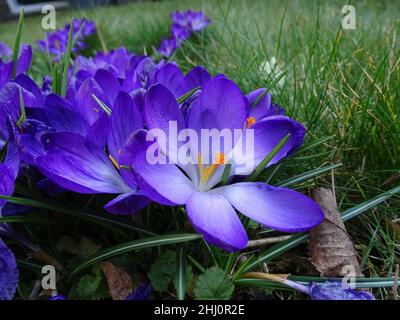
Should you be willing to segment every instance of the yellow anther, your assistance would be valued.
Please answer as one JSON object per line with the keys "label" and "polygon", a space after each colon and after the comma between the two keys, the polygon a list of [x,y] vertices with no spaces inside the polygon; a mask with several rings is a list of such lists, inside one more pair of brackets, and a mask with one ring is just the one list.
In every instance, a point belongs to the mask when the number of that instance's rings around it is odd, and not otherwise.
{"label": "yellow anther", "polygon": [[114,166],[118,169],[119,169],[119,165],[115,159],[113,158],[111,154],[110,153],[109,157]]}
{"label": "yellow anther", "polygon": [[224,153],[219,153],[219,151],[216,155],[216,161],[210,166],[206,166],[204,169],[201,161],[201,156],[199,153],[199,170],[202,183],[203,182],[207,182],[211,177],[219,165],[221,165],[225,163]]}
{"label": "yellow anther", "polygon": [[254,124],[255,122],[255,121],[254,117],[250,116],[251,117],[247,118],[246,123],[247,128],[248,128]]}

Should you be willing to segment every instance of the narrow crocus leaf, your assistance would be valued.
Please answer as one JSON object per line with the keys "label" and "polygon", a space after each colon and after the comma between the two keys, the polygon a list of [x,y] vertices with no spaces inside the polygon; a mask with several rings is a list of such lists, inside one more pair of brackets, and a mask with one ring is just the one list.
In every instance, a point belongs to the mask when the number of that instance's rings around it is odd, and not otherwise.
{"label": "narrow crocus leaf", "polygon": [[111,109],[102,101],[94,94],[92,94],[92,96],[101,108],[105,111],[108,116],[112,115],[111,114]]}
{"label": "narrow crocus leaf", "polygon": [[16,39],[14,44],[13,55],[13,64],[12,75],[12,79],[15,77],[17,68],[17,62],[19,54],[20,43],[21,37],[22,27],[24,19],[24,10],[23,8],[20,12],[18,25],[17,28]]}
{"label": "narrow crocus leaf", "polygon": [[202,236],[198,234],[189,234],[170,234],[145,238],[125,243],[109,248],[102,250],[91,256],[86,259],[78,265],[73,268],[70,274],[70,278],[73,278],[76,274],[99,261],[107,259],[124,253],[131,252],[137,250],[171,244],[181,243],[196,240],[201,238]]}
{"label": "narrow crocus leaf", "polygon": [[66,96],[68,80],[68,75],[71,57],[72,50],[73,36],[73,30],[74,18],[72,18],[71,25],[69,32],[67,47],[67,49],[64,58],[64,65],[62,78],[61,89],[61,94],[64,98]]}
{"label": "narrow crocus leaf", "polygon": [[271,151],[261,162],[256,168],[253,173],[249,179],[249,181],[256,181],[259,176],[269,163],[276,155],[282,148],[287,142],[289,139],[291,134],[289,132]]}
{"label": "narrow crocus leaf", "polygon": [[22,91],[20,87],[19,89],[20,105],[20,109],[21,115],[19,119],[16,124],[19,127],[24,122],[26,118],[26,114],[24,101]]}
{"label": "narrow crocus leaf", "polygon": [[186,286],[186,254],[184,246],[180,246],[182,247],[177,251],[177,267],[176,280],[176,284],[177,296],[178,300],[184,300],[185,296]]}
{"label": "narrow crocus leaf", "polygon": [[196,87],[184,94],[180,97],[177,99],[177,103],[180,104],[187,100],[190,97],[198,90],[200,89],[200,86],[198,86]]}
{"label": "narrow crocus leaf", "polygon": [[302,173],[291,178],[280,182],[276,185],[278,186],[283,187],[288,187],[295,184],[306,181],[310,179],[320,175],[326,172],[328,172],[337,168],[341,166],[342,165],[340,162],[339,164],[335,164],[328,166],[326,166],[312,170]]}

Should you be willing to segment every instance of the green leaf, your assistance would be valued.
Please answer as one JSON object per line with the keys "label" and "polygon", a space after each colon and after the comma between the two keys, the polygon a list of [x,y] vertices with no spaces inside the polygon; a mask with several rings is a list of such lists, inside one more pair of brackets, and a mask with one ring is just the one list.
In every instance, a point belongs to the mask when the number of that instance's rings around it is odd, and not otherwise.
{"label": "green leaf", "polygon": [[186,288],[193,276],[191,266],[186,266],[182,269],[183,257],[183,252],[180,250],[176,253],[170,250],[167,250],[160,255],[155,261],[152,265],[148,276],[151,282],[153,288],[157,291],[165,291],[173,281],[177,290],[177,295],[178,299],[183,299],[185,295]]}
{"label": "green leaf", "polygon": [[198,91],[199,88],[200,90],[200,86],[196,87],[184,94],[180,97],[177,99],[177,103],[180,104],[182,103],[191,96],[197,91]]}
{"label": "green leaf", "polygon": [[205,300],[226,300],[230,299],[233,293],[234,289],[234,285],[225,272],[221,269],[217,267],[213,267],[209,269],[198,278],[194,292],[196,299]]}
{"label": "green leaf", "polygon": [[177,251],[176,256],[176,270],[175,285],[177,293],[177,299],[180,300],[184,300],[186,291],[186,288],[190,282],[193,276],[191,267],[190,265],[188,266],[186,262],[186,252],[184,246],[183,246]]}
{"label": "green leaf", "polygon": [[62,78],[61,89],[61,94],[64,98],[66,95],[68,80],[68,75],[71,57],[72,52],[73,36],[73,32],[74,18],[72,18],[70,30],[69,31],[68,40],[66,52],[64,58],[64,65]]}
{"label": "green leaf", "polygon": [[328,172],[336,168],[341,166],[342,164],[338,163],[340,164],[335,164],[328,166],[323,167],[308,171],[295,176],[289,179],[282,181],[281,182],[277,184],[277,186],[284,187],[286,187],[306,181],[312,178],[320,175],[326,172]]}
{"label": "green leaf", "polygon": [[74,267],[70,274],[70,278],[71,278],[84,269],[102,260],[108,259],[114,256],[133,251],[137,250],[171,244],[179,243],[196,240],[201,238],[201,236],[197,234],[168,234],[170,235],[157,236],[136,240],[126,243],[125,243],[102,250],[91,256],[86,259],[78,265]]}
{"label": "green leaf", "polygon": [[24,19],[24,10],[23,8],[20,12],[18,26],[17,25],[17,30],[16,37],[13,50],[13,64],[12,75],[12,79],[14,79],[16,74],[17,62],[19,54],[20,44],[22,28],[23,23]]}
{"label": "green leaf", "polygon": [[150,273],[149,271],[148,276],[151,282],[152,287],[157,291],[165,291],[168,287],[171,281],[174,279],[176,271],[176,254],[172,251],[169,250],[162,253],[155,261],[151,266]]}
{"label": "green leaf", "polygon": [[92,299],[96,296],[96,292],[99,290],[101,282],[103,279],[103,275],[99,266],[98,265],[94,267],[93,268],[94,275],[90,274],[85,274],[79,281],[76,289],[78,293],[79,298],[84,299]]}

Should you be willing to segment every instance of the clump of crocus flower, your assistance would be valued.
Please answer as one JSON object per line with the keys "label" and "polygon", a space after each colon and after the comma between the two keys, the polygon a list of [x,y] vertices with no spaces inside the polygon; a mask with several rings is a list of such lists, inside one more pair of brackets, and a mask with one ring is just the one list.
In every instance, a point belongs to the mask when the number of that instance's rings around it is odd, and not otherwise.
{"label": "clump of crocus flower", "polygon": [[85,38],[90,36],[96,33],[96,29],[93,21],[89,21],[85,18],[79,20],[74,20],[72,26],[71,23],[67,23],[63,29],[58,29],[52,32],[50,31],[46,33],[45,39],[37,40],[37,46],[38,50],[49,54],[53,57],[53,61],[58,61],[61,57],[66,51],[67,47],[70,28],[73,27],[73,37],[75,37],[79,31],[79,36],[76,41],[72,49],[73,52],[78,52],[86,48]]}
{"label": "clump of crocus flower", "polygon": [[189,10],[185,11],[178,11],[171,14],[172,25],[171,26],[170,37],[163,39],[158,49],[159,53],[166,57],[170,57],[181,44],[186,40],[195,32],[201,31],[204,28],[210,23],[210,19],[201,11],[196,11]]}

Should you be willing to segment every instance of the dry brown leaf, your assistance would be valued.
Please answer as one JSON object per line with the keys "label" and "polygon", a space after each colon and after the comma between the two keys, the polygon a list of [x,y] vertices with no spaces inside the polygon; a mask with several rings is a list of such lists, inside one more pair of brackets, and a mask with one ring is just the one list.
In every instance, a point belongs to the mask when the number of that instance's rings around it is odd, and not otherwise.
{"label": "dry brown leaf", "polygon": [[128,295],[132,293],[133,289],[132,279],[130,275],[122,268],[114,265],[109,261],[105,261],[100,264],[101,268],[104,273],[107,280],[108,288],[113,300],[124,300]]}
{"label": "dry brown leaf", "polygon": [[325,214],[325,220],[319,225],[310,231],[309,249],[311,257],[311,261],[322,276],[333,277],[339,277],[346,276],[348,273],[344,267],[350,265],[354,267],[355,276],[358,277],[362,276],[356,253],[352,239],[347,232],[335,202],[335,197],[332,191],[328,188],[314,189],[313,196],[314,200],[317,202]]}

